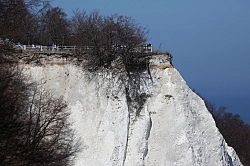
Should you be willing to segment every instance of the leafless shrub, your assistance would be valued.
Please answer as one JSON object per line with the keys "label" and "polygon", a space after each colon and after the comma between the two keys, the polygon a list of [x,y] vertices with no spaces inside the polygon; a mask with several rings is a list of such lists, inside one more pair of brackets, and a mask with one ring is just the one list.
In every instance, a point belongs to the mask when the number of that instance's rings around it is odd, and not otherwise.
{"label": "leafless shrub", "polygon": [[83,52],[78,52],[78,56],[86,60],[87,64],[84,65],[91,71],[95,71],[103,67],[106,68],[110,68],[113,62],[118,59],[121,59],[123,64],[129,68],[129,64],[133,63],[133,66],[142,64],[136,64],[136,58],[140,58],[145,55],[141,53],[139,49],[146,41],[147,31],[142,27],[134,22],[132,18],[124,16],[114,15],[107,17],[102,16],[97,12],[93,12],[89,14],[85,12],[76,11],[72,19],[73,33],[73,42],[80,46],[87,46]]}
{"label": "leafless shrub", "polygon": [[68,165],[78,151],[78,145],[74,136],[74,132],[71,127],[71,125],[68,121],[69,113],[67,110],[67,105],[62,98],[55,99],[51,94],[52,93],[41,91],[35,84],[26,84],[21,73],[16,69],[9,68],[5,65],[1,65],[0,70],[0,131],[0,165]]}

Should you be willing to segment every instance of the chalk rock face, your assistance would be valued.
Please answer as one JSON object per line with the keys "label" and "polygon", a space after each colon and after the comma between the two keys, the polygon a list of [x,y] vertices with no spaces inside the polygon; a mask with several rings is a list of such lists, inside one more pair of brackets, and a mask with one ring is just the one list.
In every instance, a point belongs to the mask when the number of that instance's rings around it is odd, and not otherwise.
{"label": "chalk rock face", "polygon": [[[48,64],[43,66],[29,65],[24,65],[25,72],[30,79],[39,83],[43,83],[46,90],[50,90],[57,96],[63,96],[71,112],[70,120],[73,124],[73,127],[76,131],[76,136],[81,139],[81,152],[77,155],[74,165],[79,166],[169,166],[236,166],[242,165],[238,157],[233,148],[229,147],[218,130],[212,117],[206,108],[203,100],[192,91],[175,68],[168,68],[169,62],[163,60],[158,69],[156,59],[152,60],[154,65],[151,69],[151,73],[152,79],[148,81],[144,91],[149,96],[138,116],[130,111],[125,91],[125,87],[121,84],[116,76],[109,73],[90,76],[83,71],[81,67],[69,63],[61,64]],[[166,63],[165,67],[161,67]]]}

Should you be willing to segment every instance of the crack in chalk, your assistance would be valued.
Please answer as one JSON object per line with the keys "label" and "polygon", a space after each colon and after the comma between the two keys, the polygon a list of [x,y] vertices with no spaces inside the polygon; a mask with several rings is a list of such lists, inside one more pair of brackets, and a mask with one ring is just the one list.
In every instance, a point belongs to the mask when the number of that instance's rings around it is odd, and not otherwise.
{"label": "crack in chalk", "polygon": [[123,166],[125,165],[125,163],[127,155],[128,145],[129,138],[129,134],[130,128],[129,130],[130,126],[130,117],[129,104],[128,105],[128,120],[127,131],[127,135],[125,147],[124,154],[123,162]]}
{"label": "crack in chalk", "polygon": [[[148,128],[146,134],[146,146],[145,150],[143,154],[143,164],[145,160],[145,159],[148,154],[148,140],[150,136],[150,134],[152,127],[152,120],[149,114],[149,120],[150,118]],[[144,163],[143,165],[145,165]]]}

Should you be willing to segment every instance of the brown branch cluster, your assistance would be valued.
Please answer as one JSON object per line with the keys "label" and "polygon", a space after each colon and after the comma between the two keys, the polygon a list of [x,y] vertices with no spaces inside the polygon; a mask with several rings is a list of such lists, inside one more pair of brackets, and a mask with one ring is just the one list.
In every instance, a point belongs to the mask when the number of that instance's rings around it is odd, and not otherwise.
{"label": "brown branch cluster", "polygon": [[58,98],[53,97],[52,93],[48,92],[42,91],[40,86],[25,83],[24,78],[17,68],[7,68],[10,67],[1,65],[0,70],[0,148],[0,165],[68,165],[72,160],[76,152],[78,152],[78,143],[75,139],[74,132],[68,120],[69,114],[67,110],[67,104],[63,101],[62,97]]}

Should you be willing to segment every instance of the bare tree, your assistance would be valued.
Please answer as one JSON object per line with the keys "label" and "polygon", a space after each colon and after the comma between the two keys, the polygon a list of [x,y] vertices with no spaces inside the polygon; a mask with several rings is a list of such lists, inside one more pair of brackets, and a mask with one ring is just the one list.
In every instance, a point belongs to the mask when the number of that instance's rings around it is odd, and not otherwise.
{"label": "bare tree", "polygon": [[5,1],[7,0],[1,0],[1,8],[0,13],[1,19],[0,24],[0,36],[12,38],[18,41],[22,42],[28,39],[26,33],[29,28],[28,26],[30,17],[30,15],[25,5],[24,1],[20,0],[19,1],[13,0]]}
{"label": "bare tree", "polygon": [[85,12],[76,11],[72,19],[72,27],[74,39],[75,43],[90,48],[87,54],[83,54],[84,58],[88,61],[93,70],[99,69],[101,67],[109,68],[114,60],[121,58],[125,65],[137,57],[141,55],[139,49],[146,41],[147,31],[142,27],[135,23],[134,20],[129,17],[116,15],[106,17],[101,15],[97,12],[93,12],[89,14]]}
{"label": "bare tree", "polygon": [[73,155],[77,152],[78,148],[75,143],[74,132],[71,128],[70,124],[68,121],[69,113],[66,108],[67,106],[62,98],[56,99],[50,93],[36,89],[33,92],[30,103],[29,108],[27,115],[27,119],[24,120],[26,126],[25,128],[26,138],[24,143],[24,147],[19,151],[23,151],[23,156],[26,160],[28,165],[40,164],[45,165],[67,165],[71,160]]}
{"label": "bare tree", "polygon": [[36,42],[38,37],[37,36],[37,14],[37,10],[40,10],[45,2],[46,1],[40,0],[0,0],[0,37],[8,38],[14,40],[14,42],[31,43]]}
{"label": "bare tree", "polygon": [[40,88],[35,85],[28,84],[23,81],[22,74],[17,69],[13,70],[4,64],[0,68],[0,131],[0,165],[69,165],[78,149],[78,144],[76,139],[75,141],[74,133],[68,120],[69,114],[67,110],[67,105],[62,98],[54,98],[50,93],[39,90]]}
{"label": "bare tree", "polygon": [[57,7],[53,8],[50,8],[45,11],[44,12],[40,17],[39,31],[40,33],[41,43],[46,45],[48,44],[52,44],[63,45],[67,43],[68,43],[69,33],[70,32],[69,27],[69,23],[66,17],[66,13],[61,8]]}
{"label": "bare tree", "polygon": [[28,102],[27,100],[28,96],[27,91],[28,90],[27,86],[23,83],[22,79],[22,75],[14,68],[9,65],[5,64],[1,64],[0,69],[0,131],[1,129],[0,136],[0,165],[5,165],[9,164],[9,161],[17,161],[16,157],[19,152],[17,150],[17,146],[20,145],[19,141],[19,137],[21,134],[23,124],[21,120],[26,111],[24,111],[27,107]]}

